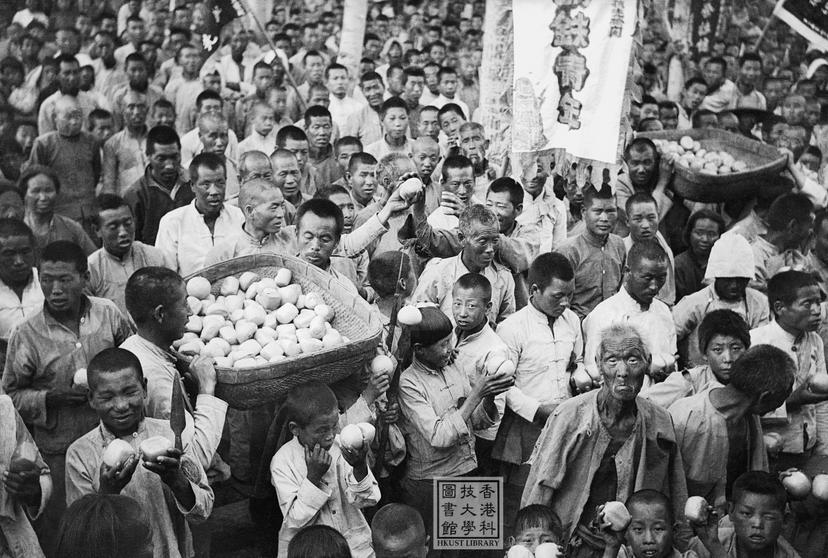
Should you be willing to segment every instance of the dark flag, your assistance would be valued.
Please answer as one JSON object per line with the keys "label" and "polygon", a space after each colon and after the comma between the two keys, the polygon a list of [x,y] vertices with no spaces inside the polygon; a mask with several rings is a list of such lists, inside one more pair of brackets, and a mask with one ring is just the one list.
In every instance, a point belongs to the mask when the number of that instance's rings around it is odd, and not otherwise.
{"label": "dark flag", "polygon": [[793,29],[814,45],[816,49],[824,50],[828,49],[828,0],[780,0],[775,7],[773,15],[785,22]]}
{"label": "dark flag", "polygon": [[692,0],[691,6],[692,22],[690,30],[691,35],[690,40],[690,45],[693,52],[700,53],[704,53],[709,52],[715,37],[722,36],[720,32],[725,23],[725,19],[723,15],[728,0]]}
{"label": "dark flag", "polygon": [[202,42],[203,50],[208,54],[214,52],[220,45],[220,38],[222,27],[240,17],[246,16],[247,12],[240,0],[208,0],[207,5],[208,10],[211,16],[208,22],[207,28],[202,35]]}

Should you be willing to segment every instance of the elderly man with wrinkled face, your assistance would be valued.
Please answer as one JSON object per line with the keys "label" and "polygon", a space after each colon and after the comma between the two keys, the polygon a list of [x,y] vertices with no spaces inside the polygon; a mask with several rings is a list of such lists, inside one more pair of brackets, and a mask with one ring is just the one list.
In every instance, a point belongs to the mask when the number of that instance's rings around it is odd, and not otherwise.
{"label": "elderly man with wrinkled face", "polygon": [[640,333],[630,325],[618,324],[604,330],[596,358],[601,374],[601,388],[565,401],[550,415],[530,460],[531,468],[520,505],[541,504],[550,506],[561,519],[569,557],[574,558],[601,557],[606,543],[613,535],[598,528],[597,507],[609,501],[625,501],[634,492],[644,489],[654,489],[668,495],[675,508],[675,517],[683,518],[682,507],[687,494],[682,462],[670,416],[664,409],[638,397],[652,358]]}

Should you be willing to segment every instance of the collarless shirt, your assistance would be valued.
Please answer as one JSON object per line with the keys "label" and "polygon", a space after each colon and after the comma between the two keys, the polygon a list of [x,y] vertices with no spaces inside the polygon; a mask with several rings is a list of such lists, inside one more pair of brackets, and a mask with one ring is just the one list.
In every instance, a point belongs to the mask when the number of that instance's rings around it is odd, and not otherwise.
{"label": "collarless shirt", "polygon": [[237,232],[211,249],[206,256],[203,265],[207,267],[234,258],[246,255],[263,254],[295,254],[297,250],[295,235],[290,234],[291,229],[284,227],[277,232],[269,234],[261,239],[257,239],[248,233],[242,225]]}
{"label": "collarless shirt", "polygon": [[[420,276],[418,286],[411,298],[416,302],[429,302],[437,304],[444,313],[454,322],[452,307],[452,290],[456,280],[469,271],[463,263],[462,252],[456,256],[444,259],[436,258],[430,261]],[[490,323],[497,324],[515,311],[515,284],[511,272],[503,266],[494,261],[479,273],[488,279],[492,287],[492,307],[487,313],[487,317]]]}
{"label": "collarless shirt", "polygon": [[146,153],[146,130],[141,135],[134,135],[126,127],[112,136],[103,146],[103,190],[121,195],[132,184],[139,179],[148,163]]}
{"label": "collarless shirt", "polygon": [[[600,378],[599,367],[596,361],[602,332],[610,325],[618,323],[631,325],[639,331],[652,355],[670,356],[674,358],[677,352],[676,330],[670,310],[665,303],[655,298],[646,310],[622,286],[617,294],[602,302],[584,319],[583,324],[585,342],[584,363],[593,378]],[[650,384],[645,378],[645,387]]]}
{"label": "collarless shirt", "polygon": [[582,234],[567,239],[560,247],[558,251],[569,259],[575,272],[575,288],[571,305],[572,310],[582,319],[600,303],[617,293],[621,284],[626,255],[624,244],[621,238],[611,233],[603,244],[597,243],[585,230]]}
{"label": "collarless shirt", "polygon": [[[140,504],[150,524],[155,558],[188,558],[193,555],[192,539],[188,523],[195,523],[206,520],[212,511],[214,494],[208,483],[204,468],[186,451],[181,460],[182,468],[194,494],[194,505],[189,510],[183,507],[164,484],[160,476],[139,465],[120,494],[133,498]],[[73,443],[67,452],[66,463],[66,496],[68,505],[88,494],[100,493],[100,470],[106,446],[117,437],[100,424]],[[173,441],[174,437],[168,421],[146,418],[141,423],[134,434],[118,438],[129,444],[137,453],[142,442],[153,436],[161,436]]]}
{"label": "collarless shirt", "polygon": [[3,380],[3,390],[10,395],[23,419],[28,425],[39,449],[48,454],[64,453],[72,442],[90,430],[98,421],[97,416],[87,404],[71,407],[46,408],[46,393],[53,388],[71,388],[75,370],[87,367],[90,360],[103,349],[119,346],[132,332],[130,324],[110,300],[85,296],[79,324],[79,335],[75,333],[51,316],[44,305],[39,312],[20,324],[12,334],[8,348]]}
{"label": "collarless shirt", "polygon": [[301,528],[311,525],[326,525],[334,528],[346,538],[353,558],[372,558],[374,554],[371,545],[371,530],[360,509],[375,506],[380,500],[380,489],[370,469],[361,481],[356,481],[352,466],[346,462],[342,454],[338,436],[329,451],[332,463],[321,479],[321,488],[309,482],[304,448],[295,437],[282,446],[276,453],[270,463],[271,482],[275,489],[284,519],[279,531],[278,558],[286,558],[289,543]]}
{"label": "collarless shirt", "polygon": [[471,390],[468,378],[459,368],[448,366],[439,371],[430,369],[415,358],[410,367],[401,374],[399,389],[399,401],[402,418],[402,427],[409,453],[408,478],[415,480],[431,479],[436,476],[458,476],[469,472],[476,467],[473,430],[490,427],[495,418],[488,415],[481,404],[474,411],[469,420],[464,420],[460,414],[461,399],[467,398]]}
{"label": "collarless shirt", "polygon": [[567,369],[573,356],[576,367],[583,370],[583,351],[584,347],[580,321],[576,314],[568,309],[550,324],[550,318],[534,307],[531,301],[526,306],[505,319],[498,327],[497,334],[508,346],[511,360],[516,364],[515,385],[507,392],[506,403],[509,408],[527,421],[532,422],[539,406],[545,403],[559,402],[571,397],[569,385],[570,375]]}
{"label": "collarless shirt", "polygon": [[189,204],[174,210],[162,217],[159,225],[156,245],[165,255],[168,262],[175,262],[175,268],[179,274],[185,277],[202,268],[208,252],[217,244],[233,236],[244,221],[244,217],[240,209],[225,203],[222,208],[214,224],[213,233],[209,229],[202,214],[195,208],[195,200]]}
{"label": "collarless shirt", "polygon": [[372,144],[382,139],[383,135],[382,123],[378,112],[369,105],[365,105],[360,110],[350,114],[341,130],[342,136],[353,136],[358,137],[364,146]]}
{"label": "collarless shirt", "polygon": [[245,153],[251,151],[259,151],[269,156],[276,150],[276,132],[275,128],[269,134],[265,136],[254,130],[242,141],[238,145],[237,152],[240,158]]}
{"label": "collarless shirt", "polygon": [[[452,366],[461,370],[466,376],[471,384],[477,382],[479,378],[488,374],[487,369],[488,364],[496,357],[511,359],[509,349],[502,339],[494,331],[488,323],[484,323],[480,330],[460,337],[460,333],[455,332],[455,346],[456,356]],[[493,425],[487,428],[473,431],[477,437],[491,441],[495,440],[500,422],[505,408],[506,400],[506,394],[500,394],[494,398],[498,416]]]}
{"label": "collarless shirt", "polygon": [[0,340],[8,341],[14,327],[35,314],[42,308],[44,300],[37,269],[32,267],[32,277],[23,289],[22,297],[18,297],[17,293],[0,279]]}
{"label": "collarless shirt", "polygon": [[[766,432],[777,432],[782,438],[783,446],[781,451],[789,453],[802,453],[812,448],[818,441],[824,445],[828,440],[828,419],[826,415],[826,404],[824,403],[804,405],[796,409],[790,409],[783,405],[776,412],[763,416],[763,427]],[[824,348],[821,338],[814,332],[805,332],[796,337],[785,330],[774,320],[767,324],[751,331],[751,345],[770,344],[786,352],[793,360],[797,367],[792,390],[798,390],[801,386],[809,384],[815,375],[826,375]]]}

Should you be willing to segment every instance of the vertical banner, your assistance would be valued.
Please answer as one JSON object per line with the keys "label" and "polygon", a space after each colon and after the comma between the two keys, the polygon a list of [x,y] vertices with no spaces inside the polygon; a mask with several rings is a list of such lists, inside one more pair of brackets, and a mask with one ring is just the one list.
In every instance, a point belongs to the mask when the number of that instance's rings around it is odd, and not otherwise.
{"label": "vertical banner", "polygon": [[342,28],[337,62],[345,66],[348,70],[351,81],[358,82],[359,63],[362,57],[363,47],[363,38],[365,33],[368,10],[368,0],[345,0],[344,4]]}
{"label": "vertical banner", "polygon": [[512,0],[487,0],[484,26],[483,53],[480,71],[480,122],[485,128],[486,136],[491,141],[487,153],[488,159],[499,166],[503,165],[511,149],[512,89],[514,70],[514,38],[512,12]]}
{"label": "vertical banner", "polygon": [[824,51],[828,50],[828,0],[779,0],[772,14],[786,23],[796,32],[812,43],[812,48]]}
{"label": "vertical banner", "polygon": [[692,0],[691,9],[692,16],[691,35],[691,43],[692,51],[696,54],[704,54],[710,51],[711,42],[719,33],[720,29],[725,23],[723,16],[727,0]]}
{"label": "vertical banner", "polygon": [[668,29],[671,37],[675,41],[682,41],[689,46],[691,41],[691,34],[692,14],[690,2],[686,0],[664,0],[668,5],[665,11],[666,19],[669,25]]}
{"label": "vertical banner", "polygon": [[631,51],[636,22],[637,0],[513,0],[513,7],[515,36],[513,122],[512,138],[514,151],[523,152],[559,148],[576,157],[613,164],[617,161],[620,126]]}

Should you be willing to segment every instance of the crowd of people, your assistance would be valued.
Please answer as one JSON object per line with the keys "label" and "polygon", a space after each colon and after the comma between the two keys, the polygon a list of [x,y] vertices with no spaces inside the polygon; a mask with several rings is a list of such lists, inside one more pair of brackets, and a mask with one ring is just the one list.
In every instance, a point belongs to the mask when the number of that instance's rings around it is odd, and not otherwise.
{"label": "crowd of people", "polygon": [[[828,262],[828,53],[813,49],[758,2],[728,2],[721,31],[706,45],[688,45],[672,37],[665,15],[648,5],[639,29],[627,144],[619,170],[592,184],[573,164],[538,153],[527,168],[489,160],[487,130],[481,125],[480,82],[485,1],[449,0],[375,1],[370,6],[358,70],[337,63],[343,1],[276,3],[259,30],[247,16],[224,27],[215,53],[205,49],[214,13],[205,1],[129,0],[18,0],[0,3],[0,336],[4,365],[0,398],[0,557],[209,557],[216,490],[229,486],[248,495],[251,516],[267,540],[260,555],[295,557],[424,557],[462,553],[435,549],[433,541],[463,528],[461,520],[435,525],[434,478],[502,477],[504,550],[473,550],[474,555],[525,557],[551,542],[566,558],[823,557],[828,551],[828,505],[821,489],[808,496],[783,484],[794,468],[812,477],[828,472],[828,373],[826,369]],[[269,405],[241,411],[216,396],[217,373],[211,357],[183,359],[172,349],[192,314],[184,278],[208,266],[253,253],[297,256],[370,305],[386,327],[379,352],[392,356],[400,375],[363,369],[337,384],[303,383]],[[709,204],[683,199],[673,186],[675,163],[641,132],[718,128],[776,147],[788,162],[783,172],[751,199]],[[366,421],[380,432],[373,445],[353,447],[340,443],[339,430]],[[693,495],[705,498],[709,517],[688,521],[684,506]],[[610,522],[607,502],[623,502],[631,517],[628,527]],[[183,444],[174,445],[173,423],[184,406]],[[137,450],[160,437],[171,441],[154,455]],[[133,450],[126,459],[113,458],[115,440]],[[420,193],[404,195],[400,186],[414,179]],[[404,303],[409,319],[395,319]]]}

